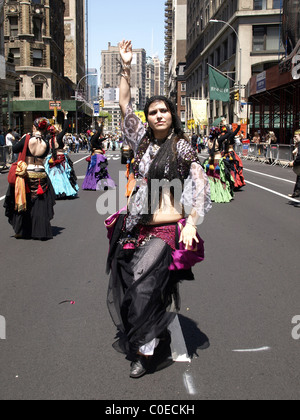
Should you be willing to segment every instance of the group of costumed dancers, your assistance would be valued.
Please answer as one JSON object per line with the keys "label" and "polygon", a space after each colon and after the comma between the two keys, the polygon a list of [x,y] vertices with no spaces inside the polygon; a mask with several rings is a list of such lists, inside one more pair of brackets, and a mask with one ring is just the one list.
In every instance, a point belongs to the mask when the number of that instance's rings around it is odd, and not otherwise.
{"label": "group of costumed dancers", "polygon": [[240,189],[246,185],[243,173],[243,163],[241,159],[235,151],[235,138],[241,129],[239,125],[235,131],[231,131],[227,126],[223,126],[222,129],[215,127],[211,129],[208,142],[209,157],[204,163],[204,167],[210,183],[211,191],[211,201],[218,203],[228,203],[232,201],[234,197],[234,192]]}
{"label": "group of costumed dancers", "polygon": [[[54,207],[57,200],[77,199],[79,189],[73,163],[66,150],[63,139],[69,128],[68,113],[64,111],[64,124],[61,132],[57,126],[51,124],[47,118],[42,117],[35,120],[31,132],[23,136],[19,142],[14,145],[12,152],[19,155],[18,161],[11,167],[8,178],[9,184],[4,204],[5,213],[14,230],[16,239],[26,239],[47,240],[53,238],[51,222],[54,216]],[[92,148],[91,156],[87,158],[88,166],[82,189],[93,191],[116,187],[107,170],[108,162],[102,145],[103,139],[103,123],[94,135],[91,142]]]}
{"label": "group of costumed dancers", "polygon": [[[112,319],[118,331],[118,340],[112,346],[119,352],[124,353],[131,362],[129,376],[134,379],[140,378],[151,370],[155,358],[163,358],[169,354],[171,342],[176,350],[176,341],[184,342],[180,324],[175,318],[180,309],[179,283],[185,280],[194,280],[192,268],[205,259],[204,242],[198,233],[198,227],[212,207],[211,201],[228,203],[233,197],[233,190],[244,185],[240,161],[233,148],[235,132],[212,130],[209,143],[210,156],[203,166],[197,154],[183,130],[173,102],[163,96],[155,96],[147,101],[144,112],[148,125],[147,129],[133,110],[130,85],[133,51],[131,41],[122,41],[119,46],[122,63],[120,90],[120,106],[123,117],[123,138],[133,151],[134,161],[128,167],[128,205],[105,221],[109,242],[107,272],[110,276],[108,283],[107,306]],[[15,182],[11,182],[5,200],[6,214],[15,231],[16,238],[50,239],[52,235],[50,222],[54,214],[55,199],[73,198],[77,196],[78,188],[72,162],[64,150],[62,138],[67,127],[67,113],[65,113],[65,124],[60,134],[45,118],[35,120],[31,134],[24,136],[14,148],[14,153],[26,152],[24,159],[18,161]],[[101,124],[94,135],[83,189],[96,191],[117,187],[107,172],[107,161],[102,145],[103,139],[103,125]],[[176,351],[171,352],[174,359]]]}

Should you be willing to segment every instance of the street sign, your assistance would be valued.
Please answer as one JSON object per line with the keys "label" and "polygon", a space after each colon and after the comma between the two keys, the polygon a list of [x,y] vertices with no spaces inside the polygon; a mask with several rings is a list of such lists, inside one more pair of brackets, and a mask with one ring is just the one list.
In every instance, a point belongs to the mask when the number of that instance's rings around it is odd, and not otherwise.
{"label": "street sign", "polygon": [[99,102],[94,102],[94,117],[99,117],[100,115],[100,106]]}
{"label": "street sign", "polygon": [[62,101],[50,101],[49,104],[49,110],[55,110],[55,107],[57,110],[61,110],[62,109],[61,102]]}

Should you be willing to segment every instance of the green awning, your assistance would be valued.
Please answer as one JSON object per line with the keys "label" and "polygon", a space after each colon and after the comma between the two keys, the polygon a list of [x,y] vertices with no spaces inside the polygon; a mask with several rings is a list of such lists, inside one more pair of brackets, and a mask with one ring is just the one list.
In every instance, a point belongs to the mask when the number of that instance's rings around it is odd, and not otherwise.
{"label": "green awning", "polygon": [[[12,103],[12,112],[52,112],[49,108],[49,101],[41,100],[33,100],[23,101],[14,100]],[[61,100],[62,109],[71,112],[76,112],[76,100]],[[77,103],[78,111],[83,112],[89,116],[93,116],[93,109],[85,104],[78,101]]]}

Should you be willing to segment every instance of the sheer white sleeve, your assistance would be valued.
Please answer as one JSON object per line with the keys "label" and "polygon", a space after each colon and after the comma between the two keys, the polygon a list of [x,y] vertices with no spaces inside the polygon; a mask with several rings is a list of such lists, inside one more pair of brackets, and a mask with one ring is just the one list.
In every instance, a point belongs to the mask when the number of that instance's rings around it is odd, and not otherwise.
{"label": "sheer white sleeve", "polygon": [[127,107],[125,116],[124,118],[122,130],[124,143],[128,145],[132,149],[135,155],[141,141],[144,137],[146,132],[145,126],[141,120],[134,112],[130,102]]}
{"label": "sheer white sleeve", "polygon": [[198,218],[197,225],[203,224],[204,217],[212,207],[211,201],[210,186],[209,181],[201,165],[197,162],[192,162],[190,169],[189,177],[185,180],[184,185],[183,193],[181,199],[181,203],[185,209],[185,213],[189,215],[190,214],[196,212]]}

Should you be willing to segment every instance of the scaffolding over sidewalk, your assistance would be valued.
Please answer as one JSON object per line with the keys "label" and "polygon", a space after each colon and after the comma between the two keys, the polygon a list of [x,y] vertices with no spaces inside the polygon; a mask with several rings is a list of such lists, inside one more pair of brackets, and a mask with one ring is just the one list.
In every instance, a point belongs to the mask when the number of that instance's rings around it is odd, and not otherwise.
{"label": "scaffolding over sidewalk", "polygon": [[276,136],[281,144],[290,144],[295,131],[299,129],[300,125],[300,79],[298,75],[298,69],[300,62],[300,39],[293,52],[286,58],[275,66],[259,74],[253,76],[248,84],[248,102],[252,104],[250,123],[250,129],[253,134],[257,131],[260,131],[262,135],[270,131],[274,131]]}

